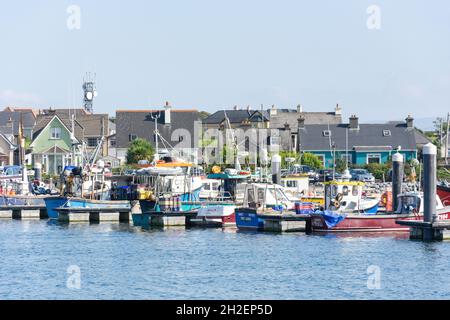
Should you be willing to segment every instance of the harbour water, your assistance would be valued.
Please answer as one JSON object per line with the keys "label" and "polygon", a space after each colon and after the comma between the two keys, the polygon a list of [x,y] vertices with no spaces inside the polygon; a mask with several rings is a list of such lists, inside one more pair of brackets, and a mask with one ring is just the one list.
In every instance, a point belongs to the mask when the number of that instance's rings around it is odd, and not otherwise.
{"label": "harbour water", "polygon": [[[337,235],[273,234],[240,232],[233,229],[179,229],[146,231],[124,224],[74,224],[66,225],[45,221],[0,221],[0,299],[450,299],[450,242],[427,243],[410,241],[407,233],[360,235]],[[74,266],[80,270],[78,287],[68,286],[68,281],[73,275]],[[379,286],[373,287],[373,270],[379,270]]]}

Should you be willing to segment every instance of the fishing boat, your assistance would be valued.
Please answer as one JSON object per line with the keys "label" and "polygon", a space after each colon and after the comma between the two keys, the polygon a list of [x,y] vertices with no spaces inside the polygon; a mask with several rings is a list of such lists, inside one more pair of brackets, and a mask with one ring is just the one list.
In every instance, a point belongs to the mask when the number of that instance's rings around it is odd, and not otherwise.
{"label": "fishing boat", "polygon": [[[398,198],[399,202],[398,209],[393,213],[381,213],[368,215],[363,213],[341,214],[332,211],[316,212],[311,214],[311,224],[314,231],[349,232],[349,231],[366,232],[397,231],[408,231],[409,227],[396,224],[396,220],[423,220],[423,213],[424,207],[422,194],[418,192],[400,194]],[[450,219],[450,206],[444,206],[439,198],[440,197],[436,197],[437,210],[438,218],[444,220]]]}
{"label": "fishing boat", "polygon": [[444,205],[450,205],[450,184],[447,182],[442,182],[438,184],[437,185],[437,193],[441,200]]}
{"label": "fishing boat", "polygon": [[332,181],[324,183],[325,191],[325,208],[334,212],[343,213],[357,213],[374,214],[378,211],[380,200],[376,198],[368,198],[363,195],[363,191],[364,183],[357,181]]}
{"label": "fishing boat", "polygon": [[192,163],[186,162],[167,156],[164,159],[159,161],[152,166],[139,170],[136,175],[138,198],[142,213],[177,211],[191,211],[200,208],[199,194],[202,188],[202,178],[191,174]]}
{"label": "fishing boat", "polygon": [[60,216],[55,209],[60,207],[81,208],[121,208],[130,209],[130,201],[111,200],[111,181],[106,179],[108,172],[104,171],[103,163],[99,161],[96,166],[92,166],[89,170],[83,171],[81,167],[73,166],[66,166],[60,176],[60,194],[44,197],[45,205],[50,219],[56,219]]}
{"label": "fishing boat", "polygon": [[250,172],[242,170],[231,169],[227,169],[222,172],[213,173],[207,176],[208,181],[218,181],[217,193],[212,197],[202,200],[202,205],[198,210],[196,219],[191,219],[191,223],[194,225],[224,227],[236,225],[235,212],[237,199],[238,187],[241,184],[246,182],[250,177]]}
{"label": "fishing boat", "polygon": [[264,221],[260,214],[265,213],[277,213],[279,214],[284,211],[294,212],[295,208],[295,203],[291,201],[285,193],[282,186],[268,182],[257,182],[255,183],[248,183],[244,191],[244,197],[243,206],[235,209],[236,225],[240,230],[252,230],[256,231],[263,230],[264,226]]}

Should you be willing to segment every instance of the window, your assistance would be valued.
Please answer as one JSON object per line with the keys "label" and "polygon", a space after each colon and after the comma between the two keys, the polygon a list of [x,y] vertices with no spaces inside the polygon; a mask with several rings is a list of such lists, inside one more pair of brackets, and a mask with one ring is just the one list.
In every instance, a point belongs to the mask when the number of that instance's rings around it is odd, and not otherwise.
{"label": "window", "polygon": [[136,140],[137,138],[137,136],[133,134],[130,134],[129,136],[129,140],[130,142]]}
{"label": "window", "polygon": [[184,136],[181,136],[180,134],[179,138],[179,142],[182,142],[184,140]]}
{"label": "window", "polygon": [[367,154],[367,164],[376,163],[381,163],[381,154]]}
{"label": "window", "polygon": [[318,154],[317,156],[322,164],[323,165],[325,165],[325,155]]}
{"label": "window", "polygon": [[116,140],[110,140],[110,145],[111,147],[115,147],[116,145]]}
{"label": "window", "polygon": [[280,143],[280,137],[278,136],[271,136],[270,139],[270,145],[279,145]]}
{"label": "window", "polygon": [[87,143],[88,147],[96,147],[98,143],[98,138],[96,137],[91,137],[87,138]]}
{"label": "window", "polygon": [[341,159],[345,161],[349,164],[352,164],[352,155],[350,154],[342,154],[341,157]]}
{"label": "window", "polygon": [[61,139],[61,128],[59,127],[52,127],[51,130],[51,139]]}
{"label": "window", "polygon": [[383,136],[386,137],[391,136],[391,131],[389,130],[383,130]]}
{"label": "window", "polygon": [[323,136],[326,137],[330,137],[331,135],[331,131],[329,130],[324,130],[323,132]]}

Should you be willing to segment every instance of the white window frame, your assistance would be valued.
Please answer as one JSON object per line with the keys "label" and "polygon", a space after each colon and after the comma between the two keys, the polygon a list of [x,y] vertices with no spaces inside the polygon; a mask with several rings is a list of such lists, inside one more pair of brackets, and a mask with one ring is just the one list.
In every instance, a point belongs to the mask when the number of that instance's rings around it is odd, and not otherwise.
{"label": "white window frame", "polygon": [[59,140],[61,139],[61,135],[62,131],[60,127],[51,127],[50,130],[51,139],[54,140]]}
{"label": "white window frame", "polygon": [[380,165],[382,162],[382,158],[381,153],[368,153],[366,156],[366,164],[369,164],[369,158],[373,158],[378,157],[379,161],[378,162]]}

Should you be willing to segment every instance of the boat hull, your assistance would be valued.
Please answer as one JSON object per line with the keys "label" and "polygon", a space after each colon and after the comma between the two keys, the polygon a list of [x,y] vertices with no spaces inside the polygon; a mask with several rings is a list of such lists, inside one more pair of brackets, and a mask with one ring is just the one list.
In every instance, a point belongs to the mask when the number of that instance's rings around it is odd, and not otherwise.
{"label": "boat hull", "polygon": [[264,230],[264,220],[259,217],[255,209],[243,208],[237,208],[235,211],[235,215],[236,225],[238,229],[243,230],[261,231]]}
{"label": "boat hull", "polygon": [[[358,232],[372,232],[395,231],[409,231],[409,227],[396,224],[396,220],[423,220],[423,215],[405,214],[394,214],[372,215],[367,216],[363,215],[349,215],[335,226],[330,228],[327,225],[323,216],[319,214],[313,214],[311,218],[311,224],[313,231],[338,232],[349,232],[353,231]],[[445,220],[450,219],[450,211],[446,210],[437,213],[440,220]]]}
{"label": "boat hull", "polygon": [[234,226],[236,225],[235,212],[235,205],[207,205],[202,207],[198,211],[197,218],[191,220],[191,224],[199,226],[214,227],[223,227]]}
{"label": "boat hull", "polygon": [[50,219],[58,219],[58,212],[54,209],[61,207],[91,208],[111,208],[109,207],[119,208],[130,209],[130,201],[121,201],[93,200],[80,198],[60,197],[45,197],[45,203],[48,215]]}
{"label": "boat hull", "polygon": [[450,187],[443,186],[441,185],[437,185],[437,193],[442,202],[444,206],[449,205],[450,205]]}
{"label": "boat hull", "polygon": [[[202,207],[199,201],[199,196],[201,189],[200,187],[192,192],[179,195],[180,201],[179,211],[193,211],[197,210]],[[154,201],[148,200],[139,200],[140,205],[142,213],[161,212],[166,211],[161,208],[161,206]]]}

